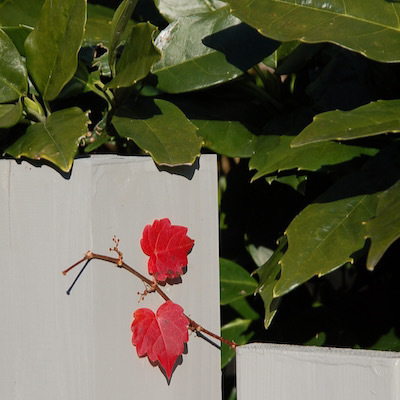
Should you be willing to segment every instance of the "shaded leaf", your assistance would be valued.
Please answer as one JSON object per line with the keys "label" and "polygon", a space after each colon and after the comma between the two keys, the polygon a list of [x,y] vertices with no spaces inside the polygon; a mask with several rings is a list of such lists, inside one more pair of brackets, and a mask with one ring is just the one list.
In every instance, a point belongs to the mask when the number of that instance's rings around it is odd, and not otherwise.
{"label": "shaded leaf", "polygon": [[129,21],[138,1],[139,0],[123,0],[115,12],[112,20],[111,29],[111,41],[109,47],[109,64],[112,72],[115,74],[115,64],[117,53],[117,48],[121,43],[124,33]]}
{"label": "shaded leaf", "polygon": [[391,328],[388,332],[381,336],[374,345],[368,348],[372,350],[393,351],[400,351],[400,337],[396,334],[396,330],[395,328]]}
{"label": "shaded leaf", "polygon": [[199,129],[197,132],[198,136],[203,140],[204,146],[216,152],[216,153],[230,157],[239,157],[243,158],[250,157],[254,154],[257,137],[250,132],[246,127],[239,122],[235,121],[200,120],[191,120]]}
{"label": "shaded leaf", "polygon": [[226,5],[226,3],[222,1],[216,0],[187,0],[183,1],[169,0],[155,0],[155,4],[159,11],[163,16],[166,20],[170,22],[182,17],[195,14],[205,13],[216,10]]}
{"label": "shaded leaf", "polygon": [[280,265],[280,261],[287,248],[287,237],[281,237],[278,243],[278,246],[271,257],[260,267],[255,272],[259,277],[259,285],[256,290],[256,291],[261,297],[264,303],[265,310],[264,325],[265,329],[267,329],[271,323],[276,313],[280,300],[275,298],[274,293],[274,288],[280,276],[281,269]]}
{"label": "shaded leaf", "polygon": [[134,26],[126,42],[120,59],[116,68],[116,76],[107,86],[111,88],[126,87],[131,86],[139,80],[144,78],[148,75],[153,64],[160,59],[160,51],[154,46],[153,39],[154,35],[158,28],[148,22],[146,23],[140,23]]}
{"label": "shaded leaf", "polygon": [[205,37],[233,26],[240,24],[240,20],[230,15],[229,10],[225,7],[213,12],[193,15],[181,18],[171,24],[160,33],[155,41],[156,45],[162,53],[162,58],[153,67],[152,72],[158,76],[158,88],[164,91],[172,93],[186,92],[207,87],[233,79],[242,74],[241,70],[226,61],[224,54],[203,44],[203,40]]}
{"label": "shaded leaf", "polygon": [[28,127],[25,134],[4,151],[15,158],[25,157],[36,160],[41,159],[46,159],[55,165],[63,171],[67,172],[71,169],[74,157],[77,151],[79,144],[79,139],[87,133],[87,127],[89,120],[86,114],[82,112],[79,108],[74,107],[52,113],[45,122],[35,123]]}
{"label": "shaded leaf", "polygon": [[131,328],[133,334],[132,339],[132,343],[136,348],[139,358],[147,355],[150,361],[154,362],[158,361],[166,373],[169,380],[172,374],[173,368],[177,359],[184,351],[184,345],[188,340],[188,328],[189,322],[187,318],[183,313],[183,308],[171,301],[167,301],[157,309],[156,315],[151,309],[144,308],[137,309],[134,313],[134,319]]}
{"label": "shaded leaf", "polygon": [[137,104],[133,110],[129,110],[125,108],[119,110],[112,120],[114,126],[120,136],[134,140],[137,145],[152,156],[156,163],[169,165],[192,164],[200,154],[202,142],[196,134],[197,129],[176,106],[171,103],[164,100],[155,99],[154,103],[150,101]]}
{"label": "shaded leaf", "polygon": [[[240,319],[238,318],[225,325],[221,327],[221,336],[227,339],[235,342],[236,344],[241,345],[248,343],[248,342],[255,332],[251,332],[245,335],[243,333],[247,330],[249,326],[252,321],[245,319]],[[231,348],[227,344],[221,343],[221,368],[225,367],[229,362],[235,355],[235,349]]]}
{"label": "shaded leaf", "polygon": [[270,55],[263,60],[263,63],[268,66],[274,69],[277,69],[278,67],[282,62],[284,60],[299,46],[300,42],[298,41],[291,41],[289,42],[284,42],[280,45],[278,49],[276,50]]}
{"label": "shaded leaf", "polygon": [[17,124],[21,118],[23,109],[22,103],[23,102],[19,101],[15,104],[0,104],[0,128],[8,128],[13,126]]}
{"label": "shaded leaf", "polygon": [[230,0],[229,3],[232,9],[232,13],[243,21],[256,28],[265,36],[282,41],[299,40],[310,43],[325,42],[332,42],[365,55],[370,58],[380,61],[400,61],[400,49],[398,45],[400,38],[399,20],[400,10],[400,4],[381,1],[370,1],[366,4],[365,0],[358,0],[334,2],[323,2],[316,0],[299,2],[295,0]]}
{"label": "shaded leaf", "polygon": [[249,272],[239,265],[227,259],[220,258],[220,301],[221,305],[229,304],[231,302],[253,294],[257,286],[256,280],[250,276]]}
{"label": "shaded leaf", "polygon": [[229,307],[233,308],[242,318],[247,319],[253,320],[257,320],[260,316],[249,304],[246,298],[241,298],[239,299],[229,303]]}
{"label": "shaded leaf", "polygon": [[307,175],[302,175],[292,174],[290,175],[278,175],[266,176],[265,178],[268,184],[272,184],[272,182],[278,182],[287,185],[291,187],[295,190],[304,195],[305,193],[305,184],[307,180]]}
{"label": "shaded leaf", "polygon": [[12,102],[25,95],[28,89],[27,76],[26,70],[24,64],[20,55],[14,44],[7,34],[2,30],[0,28],[0,61],[1,59],[0,68],[0,103]]}
{"label": "shaded leaf", "polygon": [[340,143],[332,142],[310,144],[307,146],[292,148],[290,144],[294,136],[284,136],[270,135],[259,137],[257,142],[255,154],[250,160],[249,165],[250,170],[256,169],[257,173],[253,176],[252,180],[255,180],[265,175],[274,174],[272,173],[293,169],[315,171],[325,166],[345,162],[362,155],[373,156],[379,151],[373,148],[368,148],[357,146],[348,146]]}
{"label": "shaded leaf", "polygon": [[371,244],[368,255],[367,262],[367,269],[372,270],[392,243],[400,237],[400,181],[397,181],[392,187],[378,195],[378,201],[377,212],[375,218],[365,222],[366,226],[366,236],[371,239]]}
{"label": "shaded leaf", "polygon": [[370,159],[360,170],[346,176],[339,180],[294,218],[287,229],[288,247],[280,262],[282,271],[281,276],[274,289],[274,296],[281,296],[314,276],[321,276],[353,260],[365,245],[366,230],[364,222],[375,216],[378,202],[378,194],[392,185],[400,179],[399,143],[395,142]]}
{"label": "shaded leaf", "polygon": [[14,0],[10,1],[1,1],[0,26],[6,26],[10,27],[13,26],[26,25],[31,27],[35,27],[40,15],[44,0],[37,0],[33,1],[27,0]]}
{"label": "shaded leaf", "polygon": [[53,100],[59,93],[64,86],[72,77],[77,69],[78,61],[78,53],[82,43],[86,19],[86,0],[46,0],[42,10],[38,25],[25,41],[25,48],[28,71],[32,78],[37,88],[40,92],[45,100]]}
{"label": "shaded leaf", "polygon": [[377,135],[388,132],[400,132],[400,100],[379,100],[349,111],[344,111],[336,110],[322,113],[315,116],[313,122],[306,127],[291,143],[292,148],[306,144],[333,140],[350,140]]}
{"label": "shaded leaf", "polygon": [[184,273],[184,269],[188,264],[187,256],[194,244],[194,241],[186,235],[188,229],[182,226],[172,225],[168,217],[160,220],[155,220],[152,225],[146,225],[143,231],[142,238],[140,242],[143,252],[150,257],[148,264],[148,270],[149,274],[154,276],[157,280],[162,282],[169,278],[178,278]]}

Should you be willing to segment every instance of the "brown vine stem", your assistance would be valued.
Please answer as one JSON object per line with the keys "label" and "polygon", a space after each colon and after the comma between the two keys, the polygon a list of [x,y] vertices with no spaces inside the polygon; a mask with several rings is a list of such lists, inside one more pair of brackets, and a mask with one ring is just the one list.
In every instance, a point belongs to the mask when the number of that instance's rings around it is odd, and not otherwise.
{"label": "brown vine stem", "polygon": [[[119,253],[119,258],[112,257],[98,254],[88,251],[82,259],[78,261],[62,272],[65,275],[71,270],[78,265],[85,261],[96,259],[108,262],[118,266],[119,267],[126,270],[134,275],[145,283],[151,287],[151,291],[155,291],[166,301],[171,300],[160,287],[154,281],[149,279],[125,263],[122,259],[122,255],[123,254]],[[188,328],[192,331],[197,333],[200,332],[209,336],[229,346],[235,350],[238,345],[234,342],[226,339],[204,328],[199,324],[187,316],[185,315],[188,319],[189,323],[189,327]]]}

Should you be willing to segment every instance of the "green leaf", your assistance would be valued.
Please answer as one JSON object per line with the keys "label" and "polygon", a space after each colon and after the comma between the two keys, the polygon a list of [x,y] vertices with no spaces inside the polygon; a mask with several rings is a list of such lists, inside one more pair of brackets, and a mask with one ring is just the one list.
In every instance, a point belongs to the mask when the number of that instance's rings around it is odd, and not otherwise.
{"label": "green leaf", "polygon": [[239,265],[226,259],[220,258],[220,301],[221,305],[229,304],[231,302],[253,294],[257,286],[257,281],[250,276],[249,272]]}
{"label": "green leaf", "polygon": [[28,87],[26,70],[24,64],[20,55],[14,44],[7,34],[2,30],[0,28],[0,61],[1,59],[0,68],[0,103],[12,102],[26,94]]}
{"label": "green leaf", "polygon": [[28,37],[25,43],[25,47],[27,62],[27,68],[36,86],[45,100],[54,100],[64,86],[72,77],[77,69],[78,59],[78,52],[81,47],[86,19],[86,0],[46,0],[37,26],[34,30]]}
{"label": "green leaf", "polygon": [[258,313],[251,307],[246,299],[247,298],[241,298],[239,299],[229,303],[229,307],[233,308],[241,317],[245,319],[256,320],[260,317]]}
{"label": "green leaf", "polygon": [[83,137],[87,132],[87,127],[89,120],[86,114],[82,112],[79,108],[74,107],[52,113],[45,122],[36,123],[29,126],[24,135],[17,140],[14,144],[7,148],[5,152],[15,158],[25,157],[36,160],[45,159],[51,162],[64,172],[68,172],[72,166],[73,160],[79,145],[79,139]]}
{"label": "green leaf", "polygon": [[40,14],[44,1],[45,0],[14,0],[10,1],[4,0],[0,2],[0,26],[9,26],[7,27],[25,25],[32,27],[35,26],[39,18]]}
{"label": "green leaf", "polygon": [[0,104],[0,128],[8,128],[13,126],[17,124],[21,118],[23,109],[21,100],[20,102],[19,100],[16,104]]}
{"label": "green leaf", "polygon": [[196,133],[197,129],[175,105],[167,101],[155,99],[153,103],[150,99],[143,99],[141,103],[137,103],[133,110],[126,108],[119,109],[112,119],[112,123],[120,136],[133,140],[138,146],[151,155],[157,164],[174,165],[191,165],[200,154],[202,142],[198,137]]}
{"label": "green leaf", "polygon": [[372,350],[393,351],[400,351],[400,337],[396,334],[396,330],[395,328],[391,328],[388,332],[381,336],[373,346],[372,346],[368,348]]}
{"label": "green leaf", "polygon": [[400,179],[400,165],[397,161],[400,153],[400,142],[393,142],[372,158],[359,170],[342,178],[296,216],[290,224],[286,231],[288,242],[288,249],[280,261],[282,271],[281,276],[274,289],[274,296],[281,296],[314,276],[322,276],[348,262],[353,262],[354,257],[361,253],[365,243],[366,233],[365,222],[375,216],[378,203],[378,194],[391,186]]}
{"label": "green leaf", "polygon": [[400,180],[391,187],[387,190],[378,195],[378,204],[376,217],[366,222],[366,236],[371,239],[371,244],[368,255],[367,262],[367,269],[372,270],[392,243],[400,237]]}
{"label": "green leaf", "polygon": [[305,195],[305,184],[307,180],[307,175],[304,175],[293,174],[289,175],[274,175],[266,176],[265,178],[268,184],[272,184],[272,182],[278,182],[289,186],[300,193],[301,194]]}
{"label": "green leaf", "polygon": [[292,147],[301,146],[305,144],[322,142],[332,140],[349,140],[378,135],[387,132],[400,132],[400,100],[379,100],[349,111],[342,111],[338,110],[321,113],[315,116],[313,122],[306,127],[298,136],[294,138],[291,144]]}
{"label": "green leaf", "polygon": [[243,21],[256,28],[265,36],[281,41],[299,40],[307,43],[331,42],[361,53],[374,60],[396,62],[400,61],[400,48],[398,44],[400,40],[400,30],[399,26],[400,4],[386,1],[367,1],[363,0],[329,1],[312,0],[308,1],[286,0],[230,0],[229,3],[232,9],[232,13]]}
{"label": "green leaf", "polygon": [[203,139],[205,147],[218,153],[230,157],[239,157],[243,158],[250,157],[254,154],[257,137],[250,132],[246,127],[239,122],[235,121],[200,120],[191,120],[200,130],[196,133]]}
{"label": "green leaf", "polygon": [[116,76],[108,85],[109,88],[129,87],[136,83],[139,80],[144,78],[148,75],[153,64],[160,59],[161,55],[159,51],[154,45],[153,39],[154,35],[158,28],[148,22],[146,23],[140,23],[134,26],[126,42],[120,59],[116,68]]}
{"label": "green leaf", "polygon": [[[247,330],[252,320],[240,319],[238,318],[225,325],[221,329],[221,336],[226,339],[233,341],[237,344],[240,345],[246,344],[254,334],[253,332],[243,335],[243,333]],[[227,365],[231,359],[235,356],[235,350],[222,342],[221,349],[221,368]]]}
{"label": "green leaf", "polygon": [[267,329],[271,323],[276,313],[280,300],[275,298],[274,293],[274,288],[280,276],[281,270],[280,261],[287,248],[287,237],[283,237],[278,241],[278,246],[271,257],[260,267],[255,272],[259,277],[259,285],[256,290],[263,300],[265,309],[264,326]]}
{"label": "green leaf", "polygon": [[114,15],[114,10],[110,8],[96,4],[87,3],[87,21],[84,34],[83,47],[95,46],[101,43],[103,46],[108,47],[110,43],[111,39],[111,22]]}
{"label": "green leaf", "polygon": [[279,47],[279,48],[266,58],[263,60],[264,64],[274,69],[278,69],[277,68],[282,62],[285,59],[299,46],[300,42],[298,41],[291,41],[289,42],[283,42]]}
{"label": "green leaf", "polygon": [[266,263],[272,255],[275,252],[267,247],[261,246],[256,247],[255,245],[251,244],[247,246],[246,247],[247,252],[248,251],[256,265],[259,267]]}
{"label": "green leaf", "polygon": [[171,24],[158,35],[155,43],[162,53],[162,58],[153,67],[153,72],[158,78],[158,88],[166,92],[175,93],[185,92],[208,87],[234,79],[243,73],[240,69],[227,62],[224,54],[202,43],[205,37],[239,24],[240,20],[230,15],[229,10],[225,7],[212,12],[183,17]]}
{"label": "green leaf", "polygon": [[11,39],[15,46],[18,52],[21,56],[25,56],[25,53],[24,44],[27,37],[33,30],[33,28],[31,27],[20,25],[22,26],[2,27],[2,29],[8,36]]}
{"label": "green leaf", "polygon": [[111,26],[111,30],[112,34],[109,49],[109,65],[114,75],[115,73],[115,65],[118,47],[121,43],[125,30],[128,24],[132,14],[137,4],[138,0],[123,0],[116,11],[113,17]]}
{"label": "green leaf", "polygon": [[196,14],[205,13],[216,10],[226,5],[226,3],[222,1],[216,0],[187,0],[183,1],[169,0],[155,0],[155,4],[159,11],[163,16],[166,20],[170,22],[186,16]]}
{"label": "green leaf", "polygon": [[372,148],[368,148],[357,146],[348,146],[340,143],[332,142],[310,144],[307,146],[292,148],[291,143],[293,136],[285,136],[269,135],[259,137],[255,148],[256,150],[254,156],[250,159],[249,166],[250,169],[256,169],[257,173],[252,178],[253,181],[265,175],[273,174],[273,173],[292,169],[314,171],[321,169],[324,166],[342,163],[363,155],[371,156],[376,154],[379,150]]}

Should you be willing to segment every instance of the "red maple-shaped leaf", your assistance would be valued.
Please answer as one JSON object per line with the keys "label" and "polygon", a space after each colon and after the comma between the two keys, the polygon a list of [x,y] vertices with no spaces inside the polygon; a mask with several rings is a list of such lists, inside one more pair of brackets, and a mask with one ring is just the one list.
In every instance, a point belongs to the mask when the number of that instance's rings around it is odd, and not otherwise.
{"label": "red maple-shaped leaf", "polygon": [[147,355],[151,362],[155,362],[158,360],[160,364],[164,369],[167,375],[168,379],[170,379],[174,365],[178,356],[182,354],[184,350],[184,343],[188,341],[188,328],[189,322],[187,318],[183,313],[182,307],[169,300],[159,307],[155,315],[151,309],[143,308],[139,309],[134,312],[134,319],[131,328],[133,333],[132,342],[136,347],[137,353],[140,357]]}
{"label": "red maple-shaped leaf", "polygon": [[177,278],[183,274],[183,269],[187,264],[187,255],[193,247],[194,241],[186,235],[188,229],[182,226],[172,225],[168,217],[160,220],[155,220],[152,225],[146,225],[143,231],[142,238],[140,242],[143,252],[150,257],[148,264],[148,272],[155,277],[157,281],[163,282],[168,278]]}

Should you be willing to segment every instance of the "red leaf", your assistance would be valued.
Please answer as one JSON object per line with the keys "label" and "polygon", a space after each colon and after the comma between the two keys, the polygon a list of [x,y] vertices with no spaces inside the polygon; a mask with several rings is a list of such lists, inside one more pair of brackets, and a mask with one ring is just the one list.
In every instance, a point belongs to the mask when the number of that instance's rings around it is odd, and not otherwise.
{"label": "red leaf", "polygon": [[188,341],[188,328],[189,322],[187,318],[183,313],[182,307],[169,300],[159,307],[155,315],[151,309],[143,308],[139,309],[134,312],[134,320],[131,327],[133,333],[132,342],[136,347],[137,353],[140,357],[147,355],[151,362],[155,362],[158,360],[160,364],[164,369],[167,375],[168,379],[170,379],[174,365],[178,356],[182,354],[184,349],[184,343]]}
{"label": "red leaf", "polygon": [[155,277],[157,281],[164,281],[168,278],[177,278],[183,274],[183,269],[187,264],[187,255],[193,247],[194,241],[187,236],[187,228],[182,226],[172,225],[168,217],[160,220],[155,220],[152,225],[148,225],[144,228],[142,238],[140,242],[143,252],[150,257],[148,264],[148,272]]}

